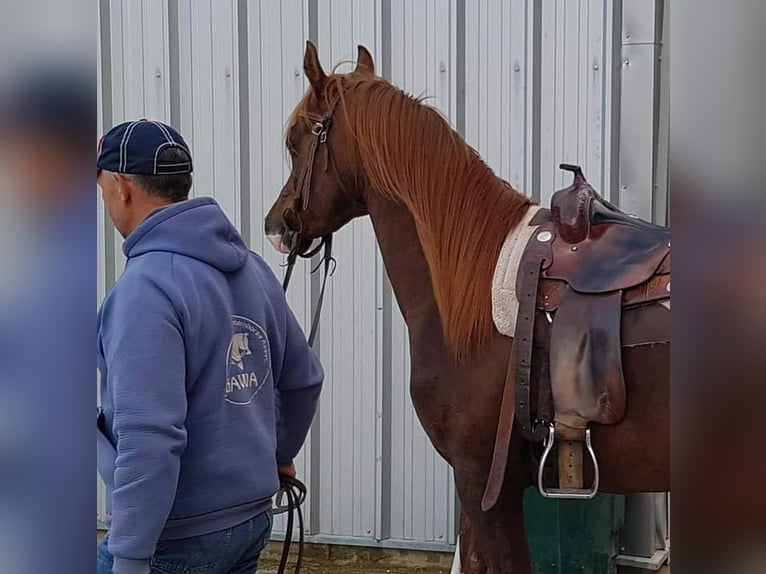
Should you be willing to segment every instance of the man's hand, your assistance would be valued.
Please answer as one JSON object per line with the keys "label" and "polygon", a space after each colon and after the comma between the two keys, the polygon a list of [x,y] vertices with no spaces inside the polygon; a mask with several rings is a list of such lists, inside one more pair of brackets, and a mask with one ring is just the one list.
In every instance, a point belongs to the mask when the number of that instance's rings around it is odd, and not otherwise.
{"label": "man's hand", "polygon": [[294,464],[290,464],[290,465],[279,467],[278,471],[280,475],[286,476],[290,478],[296,478],[297,474],[296,468],[295,468]]}

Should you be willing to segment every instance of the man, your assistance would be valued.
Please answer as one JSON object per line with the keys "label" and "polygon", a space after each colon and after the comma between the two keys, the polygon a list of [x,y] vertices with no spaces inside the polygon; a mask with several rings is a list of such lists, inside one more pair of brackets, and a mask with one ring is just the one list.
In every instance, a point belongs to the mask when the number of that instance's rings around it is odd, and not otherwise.
{"label": "man", "polygon": [[105,205],[124,242],[126,269],[107,296],[99,313],[98,346],[102,404],[98,419],[99,471],[107,486],[111,530],[98,550],[98,573],[141,574],[158,571],[196,571],[210,573],[254,572],[271,530],[271,500],[278,488],[278,471],[294,476],[293,460],[304,440],[315,411],[324,375],[285,299],[279,283],[266,263],[249,249],[213,198],[188,199],[193,161],[187,145],[176,129],[158,122],[142,120],[114,126],[101,141],[97,165]]}

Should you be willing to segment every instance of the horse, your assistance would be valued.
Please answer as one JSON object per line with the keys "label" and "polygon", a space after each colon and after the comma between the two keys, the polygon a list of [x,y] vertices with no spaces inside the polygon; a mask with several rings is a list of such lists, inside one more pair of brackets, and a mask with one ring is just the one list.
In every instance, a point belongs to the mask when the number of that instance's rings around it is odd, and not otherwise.
{"label": "horse", "polygon": [[[464,573],[530,574],[531,570],[529,549],[525,532],[522,499],[537,470],[530,455],[534,445],[515,429],[510,438],[501,490],[491,509],[481,507],[492,461],[513,338],[500,334],[492,321],[492,279],[504,240],[520,223],[534,202],[497,176],[437,110],[376,75],[373,59],[368,50],[359,45],[356,67],[348,73],[324,73],[314,44],[307,42],[303,67],[310,86],[288,119],[284,142],[292,162],[291,174],[265,219],[265,234],[279,252],[295,255],[309,250],[313,240],[330,235],[355,218],[370,216],[395,296],[409,332],[411,355],[410,395],[418,417],[435,449],[451,465],[461,506],[459,553]],[[627,392],[627,413],[617,425],[593,425],[592,442],[599,459],[601,492],[617,493],[669,491],[669,344],[622,347],[622,364]],[[669,333],[669,312],[656,306],[648,313],[659,330]]]}

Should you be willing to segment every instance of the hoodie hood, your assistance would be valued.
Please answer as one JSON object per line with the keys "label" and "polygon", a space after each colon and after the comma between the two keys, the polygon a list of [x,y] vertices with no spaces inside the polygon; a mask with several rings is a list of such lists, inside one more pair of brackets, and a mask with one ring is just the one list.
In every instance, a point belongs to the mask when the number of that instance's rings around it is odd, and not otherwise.
{"label": "hoodie hood", "polygon": [[123,251],[127,258],[135,257],[151,252],[166,252],[179,254],[202,261],[224,272],[233,272],[239,270],[247,260],[249,252],[240,235],[215,200],[208,197],[200,197],[173,204],[149,215],[126,239],[123,244]]}

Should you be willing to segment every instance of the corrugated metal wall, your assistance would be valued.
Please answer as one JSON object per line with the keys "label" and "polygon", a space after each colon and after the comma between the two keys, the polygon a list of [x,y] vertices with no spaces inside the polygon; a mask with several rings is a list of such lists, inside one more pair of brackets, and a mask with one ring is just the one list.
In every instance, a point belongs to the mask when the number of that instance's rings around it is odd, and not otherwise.
{"label": "corrugated metal wall", "polygon": [[[317,42],[324,68],[355,58],[357,43],[365,44],[374,55],[378,72],[413,94],[427,94],[499,174],[521,190],[544,202],[568,179],[556,169],[561,161],[581,163],[593,185],[640,216],[665,218],[664,185],[657,178],[656,152],[659,117],[655,0],[630,0],[623,15],[620,1],[597,0],[100,0],[100,127],[143,116],[170,122],[186,135],[195,156],[195,195],[214,195],[254,249],[265,256],[280,276],[282,259],[263,239],[262,219],[288,174],[282,142],[285,119],[306,88],[301,62],[306,38]],[[336,238],[337,271],[332,279],[322,319],[319,349],[328,376],[319,411],[298,465],[309,486],[308,523],[312,540],[419,548],[446,548],[456,540],[457,501],[449,467],[432,449],[409,402],[409,340],[385,274],[369,220],[359,220],[343,229]],[[100,205],[99,297],[123,268],[120,242]],[[288,299],[305,326],[319,283],[305,265],[297,273]]]}

